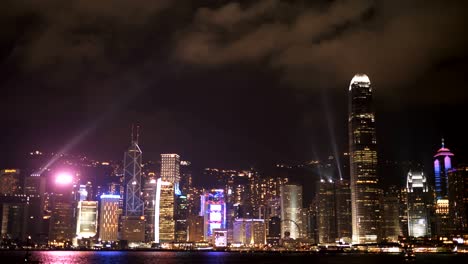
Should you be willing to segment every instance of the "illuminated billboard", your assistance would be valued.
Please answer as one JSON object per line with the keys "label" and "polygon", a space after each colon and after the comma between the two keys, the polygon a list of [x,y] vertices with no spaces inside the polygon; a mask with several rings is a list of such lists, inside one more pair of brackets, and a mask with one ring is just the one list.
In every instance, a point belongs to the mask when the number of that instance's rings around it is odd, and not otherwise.
{"label": "illuminated billboard", "polygon": [[220,189],[214,189],[204,194],[202,200],[203,204],[204,226],[204,238],[206,241],[211,240],[215,229],[226,229],[226,206],[224,198],[224,191]]}
{"label": "illuminated billboard", "polygon": [[225,230],[215,230],[214,233],[214,243],[215,247],[227,247],[227,231]]}

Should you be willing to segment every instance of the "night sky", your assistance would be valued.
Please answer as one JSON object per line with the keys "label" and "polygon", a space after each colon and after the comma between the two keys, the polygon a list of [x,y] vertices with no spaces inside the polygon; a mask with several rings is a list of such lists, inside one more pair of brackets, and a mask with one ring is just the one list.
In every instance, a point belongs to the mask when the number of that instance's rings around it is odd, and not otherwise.
{"label": "night sky", "polygon": [[445,136],[446,144],[456,155],[455,161],[468,163],[468,139],[464,124],[467,119],[467,78],[468,74],[467,1],[411,1],[401,0],[373,1],[300,1],[260,0],[256,1],[84,0],[48,0],[34,1],[2,0],[0,4],[0,77],[1,96],[0,109],[0,167],[20,166],[19,156],[34,149],[83,153],[93,158],[120,160],[129,144],[131,123],[141,125],[140,145],[146,159],[158,160],[160,153],[177,153],[201,167],[245,168],[280,162],[298,162],[320,158],[347,150],[347,94],[349,83],[355,73],[367,73],[374,88],[379,153],[380,159],[428,162],[440,145],[440,138]]}

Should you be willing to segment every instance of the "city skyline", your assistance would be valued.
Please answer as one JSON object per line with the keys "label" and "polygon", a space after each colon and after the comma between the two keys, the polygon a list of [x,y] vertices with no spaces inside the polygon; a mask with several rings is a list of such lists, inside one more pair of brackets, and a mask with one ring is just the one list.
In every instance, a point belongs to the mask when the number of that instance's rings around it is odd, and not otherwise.
{"label": "city skyline", "polygon": [[462,120],[467,113],[464,103],[468,96],[464,79],[467,66],[466,40],[464,36],[464,3],[388,1],[301,1],[262,0],[255,3],[247,1],[199,1],[144,3],[125,0],[115,6],[82,1],[68,8],[56,0],[48,0],[42,5],[8,0],[1,3],[2,35],[0,42],[0,86],[4,100],[0,107],[0,122],[5,125],[0,134],[0,167],[15,167],[23,154],[36,149],[46,152],[60,152],[85,153],[97,159],[120,159],[131,125],[138,124],[142,130],[141,145],[145,145],[145,158],[158,161],[160,153],[178,153],[198,166],[234,168],[325,158],[329,155],[347,150],[346,105],[345,87],[354,73],[365,72],[372,80],[375,93],[379,154],[383,160],[413,160],[430,165],[430,155],[443,136],[459,158],[468,157],[468,140],[462,132]]}

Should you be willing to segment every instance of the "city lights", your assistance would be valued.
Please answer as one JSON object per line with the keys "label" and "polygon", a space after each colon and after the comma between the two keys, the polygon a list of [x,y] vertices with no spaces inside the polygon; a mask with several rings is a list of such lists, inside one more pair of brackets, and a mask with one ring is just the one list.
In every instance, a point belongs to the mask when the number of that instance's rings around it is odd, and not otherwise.
{"label": "city lights", "polygon": [[61,172],[57,174],[55,181],[57,184],[66,185],[71,184],[73,180],[73,177],[71,173],[67,172]]}

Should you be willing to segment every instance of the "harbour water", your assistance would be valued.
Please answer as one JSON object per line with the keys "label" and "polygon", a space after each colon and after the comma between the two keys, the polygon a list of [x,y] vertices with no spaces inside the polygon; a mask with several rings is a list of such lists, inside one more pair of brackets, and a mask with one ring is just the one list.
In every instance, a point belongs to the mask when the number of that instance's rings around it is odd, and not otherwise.
{"label": "harbour water", "polygon": [[[176,252],[146,251],[142,252],[128,251],[31,251],[31,260],[38,260],[48,264],[77,264],[94,263],[117,264],[138,264],[142,263],[155,264],[213,263],[254,263],[258,264],[263,263],[271,264],[280,263],[315,263],[348,264],[365,264],[376,263],[381,264],[388,263],[392,264],[405,263],[458,263],[468,263],[468,254],[418,254],[415,259],[405,259],[402,255],[382,254],[359,254],[355,253],[325,254],[293,253],[251,253],[229,252]],[[0,251],[0,263],[24,263],[25,251]]]}

